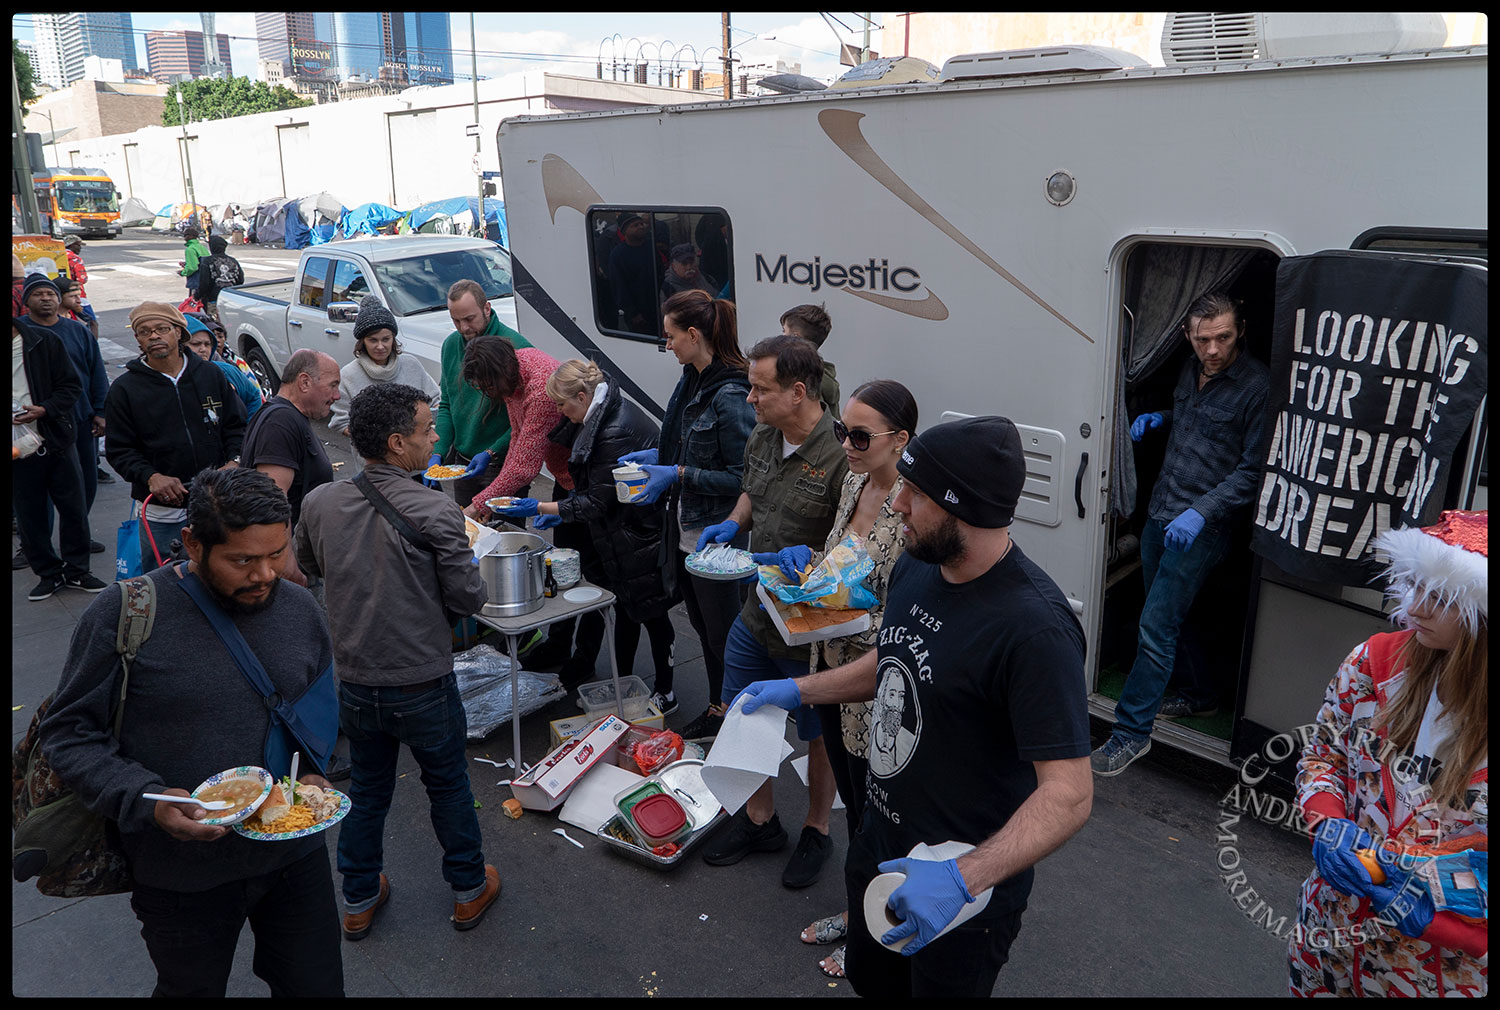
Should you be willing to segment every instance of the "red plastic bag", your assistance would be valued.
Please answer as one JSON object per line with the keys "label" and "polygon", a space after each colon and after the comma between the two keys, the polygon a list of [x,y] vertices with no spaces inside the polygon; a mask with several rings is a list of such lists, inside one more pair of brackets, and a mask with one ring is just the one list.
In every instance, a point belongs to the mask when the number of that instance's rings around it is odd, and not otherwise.
{"label": "red plastic bag", "polygon": [[204,307],[202,302],[190,296],[182,301],[178,307],[179,311],[186,313],[201,313],[205,311]]}
{"label": "red plastic bag", "polygon": [[649,775],[656,769],[681,758],[684,747],[684,741],[680,735],[672,731],[662,731],[645,740],[636,744],[632,751],[631,756],[644,774]]}

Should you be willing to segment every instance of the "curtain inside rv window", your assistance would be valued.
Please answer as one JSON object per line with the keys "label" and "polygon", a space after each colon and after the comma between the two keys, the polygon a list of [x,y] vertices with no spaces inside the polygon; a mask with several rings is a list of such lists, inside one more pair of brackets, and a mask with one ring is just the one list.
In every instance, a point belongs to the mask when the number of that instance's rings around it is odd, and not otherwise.
{"label": "curtain inside rv window", "polygon": [[589,212],[590,253],[596,322],[601,332],[638,339],[661,340],[661,307],[666,300],[681,291],[701,290],[716,298],[733,299],[729,219],[720,211],[657,208],[594,209]]}
{"label": "curtain inside rv window", "polygon": [[1130,438],[1126,391],[1167,363],[1182,344],[1181,326],[1187,309],[1199,296],[1229,287],[1256,255],[1253,249],[1151,243],[1132,252],[1125,293],[1125,338],[1122,365],[1117,383],[1111,485],[1112,511],[1128,518],[1134,510],[1138,488],[1133,445]]}

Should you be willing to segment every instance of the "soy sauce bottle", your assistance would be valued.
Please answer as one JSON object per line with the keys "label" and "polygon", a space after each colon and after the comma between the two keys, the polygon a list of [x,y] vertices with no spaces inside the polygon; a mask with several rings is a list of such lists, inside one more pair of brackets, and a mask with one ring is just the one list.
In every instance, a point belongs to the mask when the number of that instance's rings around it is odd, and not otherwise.
{"label": "soy sauce bottle", "polygon": [[544,587],[543,594],[545,598],[552,598],[556,597],[558,590],[558,585],[553,572],[553,568],[552,559],[545,559],[545,568]]}

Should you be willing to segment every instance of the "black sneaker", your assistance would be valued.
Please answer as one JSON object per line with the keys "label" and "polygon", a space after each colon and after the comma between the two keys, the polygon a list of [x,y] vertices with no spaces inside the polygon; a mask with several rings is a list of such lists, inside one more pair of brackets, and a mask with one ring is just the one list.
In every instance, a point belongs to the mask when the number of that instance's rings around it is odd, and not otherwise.
{"label": "black sneaker", "polygon": [[91,540],[89,547],[90,553],[97,554],[104,553],[106,549],[104,544],[97,541]]}
{"label": "black sneaker", "polygon": [[678,703],[673,692],[669,690],[664,693],[659,691],[652,693],[651,702],[662,715],[668,715],[678,710]]}
{"label": "black sneaker", "polygon": [[711,741],[715,739],[724,722],[724,715],[716,714],[711,707],[686,726],[680,733],[685,741]]}
{"label": "black sneaker", "polygon": [[27,568],[29,563],[22,549],[18,548],[13,558],[13,570],[21,570]]}
{"label": "black sneaker", "polygon": [[116,478],[101,467],[98,467],[96,480],[99,485],[112,484],[116,483]]}
{"label": "black sneaker", "polygon": [[43,577],[39,582],[30,592],[27,598],[31,601],[41,601],[49,598],[57,592],[65,583],[64,577],[59,576]]}
{"label": "black sneaker", "polygon": [[833,848],[831,838],[810,826],[804,826],[797,846],[784,871],[782,879],[784,886],[790,888],[802,888],[814,884],[819,878],[821,871]]}
{"label": "black sneaker", "polygon": [[787,845],[788,837],[775,813],[766,824],[755,825],[743,809],[732,817],[727,831],[720,835],[715,844],[704,853],[704,861],[710,865],[721,866],[732,865],[738,862],[751,852],[778,852]]}
{"label": "black sneaker", "polygon": [[1192,717],[1206,717],[1217,715],[1219,710],[1217,706],[1200,709],[1194,707],[1188,699],[1180,695],[1175,695],[1164,700],[1158,712],[1158,717],[1169,719]]}
{"label": "black sneaker", "polygon": [[106,583],[89,573],[65,577],[64,584],[66,588],[78,589],[90,593],[99,593],[108,587]]}

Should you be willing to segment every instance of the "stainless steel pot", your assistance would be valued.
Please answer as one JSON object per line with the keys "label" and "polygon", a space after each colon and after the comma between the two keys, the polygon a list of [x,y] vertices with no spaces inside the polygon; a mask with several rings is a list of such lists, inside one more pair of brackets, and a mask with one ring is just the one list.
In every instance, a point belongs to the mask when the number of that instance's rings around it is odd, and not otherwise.
{"label": "stainless steel pot", "polygon": [[526,532],[503,532],[495,551],[478,559],[480,572],[487,586],[488,602],[483,609],[484,615],[495,617],[515,617],[528,614],[542,607],[545,571],[544,556],[552,547],[542,536]]}

